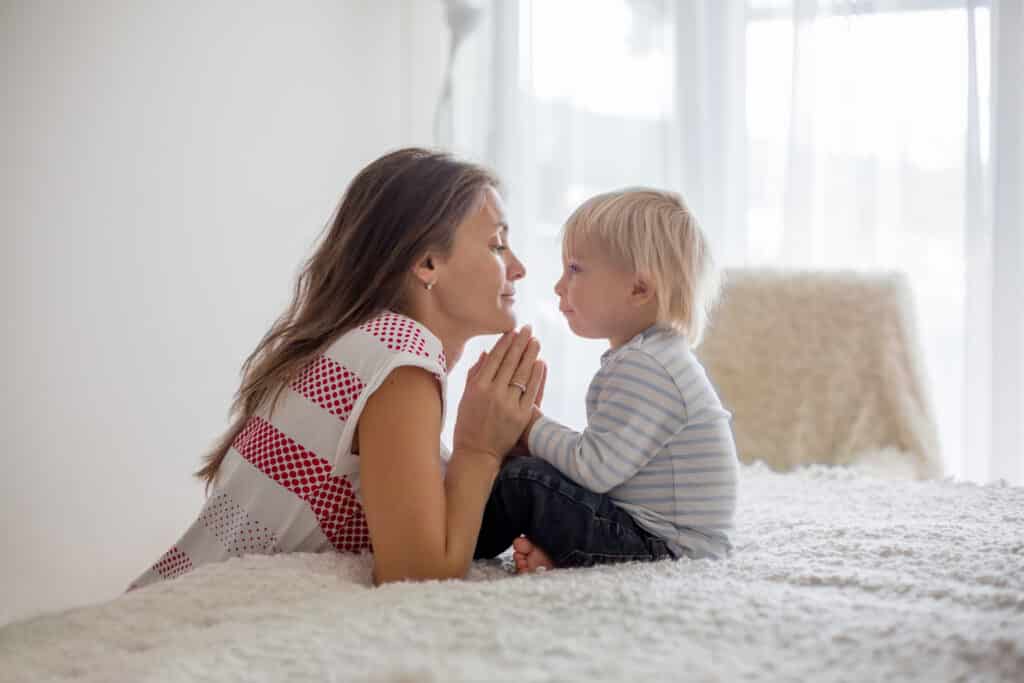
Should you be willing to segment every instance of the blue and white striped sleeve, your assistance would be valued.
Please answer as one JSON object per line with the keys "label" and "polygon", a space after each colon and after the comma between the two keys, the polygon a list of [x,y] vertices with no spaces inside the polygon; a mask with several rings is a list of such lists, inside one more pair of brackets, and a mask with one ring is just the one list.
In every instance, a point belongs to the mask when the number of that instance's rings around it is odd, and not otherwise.
{"label": "blue and white striped sleeve", "polygon": [[604,493],[630,479],[654,457],[685,425],[685,404],[676,384],[658,361],[643,351],[628,350],[609,367],[599,372],[592,387],[596,399],[584,432],[578,432],[545,417],[539,418],[531,430],[528,439],[530,453],[549,462],[576,483],[598,493]]}

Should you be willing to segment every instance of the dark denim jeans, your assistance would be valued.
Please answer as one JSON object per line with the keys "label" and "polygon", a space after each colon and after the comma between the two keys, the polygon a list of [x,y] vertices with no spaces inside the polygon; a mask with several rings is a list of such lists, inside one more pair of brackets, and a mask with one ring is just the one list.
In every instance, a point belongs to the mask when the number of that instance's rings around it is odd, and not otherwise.
{"label": "dark denim jeans", "polygon": [[556,567],[571,567],[639,560],[654,560],[673,557],[665,542],[639,526],[629,514],[614,504],[608,496],[592,492],[568,479],[553,466],[537,457],[513,455],[506,459],[495,482],[486,507],[474,557],[478,559],[495,557],[505,551],[521,533],[547,553]]}

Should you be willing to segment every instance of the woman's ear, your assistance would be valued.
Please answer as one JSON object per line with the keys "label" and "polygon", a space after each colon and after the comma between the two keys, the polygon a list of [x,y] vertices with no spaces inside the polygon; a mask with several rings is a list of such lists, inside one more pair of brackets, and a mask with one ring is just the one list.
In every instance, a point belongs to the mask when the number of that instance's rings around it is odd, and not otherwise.
{"label": "woman's ear", "polygon": [[437,280],[438,274],[435,264],[435,258],[432,254],[427,254],[419,260],[413,269],[413,274],[423,287],[429,290],[433,287]]}
{"label": "woman's ear", "polygon": [[630,300],[634,305],[641,306],[646,305],[656,299],[656,293],[652,281],[645,275],[639,274],[634,278],[633,288],[631,292]]}

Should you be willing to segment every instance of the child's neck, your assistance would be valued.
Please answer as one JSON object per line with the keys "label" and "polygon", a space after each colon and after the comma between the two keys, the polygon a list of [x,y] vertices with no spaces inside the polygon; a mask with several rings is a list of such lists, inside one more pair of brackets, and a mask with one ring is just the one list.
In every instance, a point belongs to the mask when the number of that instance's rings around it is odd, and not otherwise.
{"label": "child's neck", "polygon": [[626,344],[637,335],[646,330],[657,322],[656,316],[652,315],[637,316],[633,321],[624,322],[622,329],[614,336],[608,338],[610,350],[615,350]]}

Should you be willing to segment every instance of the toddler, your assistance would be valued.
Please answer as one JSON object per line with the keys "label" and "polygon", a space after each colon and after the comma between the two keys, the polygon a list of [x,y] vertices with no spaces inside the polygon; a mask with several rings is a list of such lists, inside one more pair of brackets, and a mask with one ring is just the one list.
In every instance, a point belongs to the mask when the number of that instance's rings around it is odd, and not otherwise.
{"label": "toddler", "polygon": [[648,189],[631,189],[594,196],[578,208],[565,223],[563,245],[563,274],[554,288],[572,332],[582,337],[606,339],[610,345],[586,395],[587,426],[580,433],[546,417],[537,409],[522,438],[531,456],[507,458],[486,508],[477,556],[487,556],[512,542],[517,571],[635,560],[718,557],[728,554],[736,500],[737,456],[728,414],[692,348],[699,340],[718,287],[706,240],[693,215],[676,194]]}

